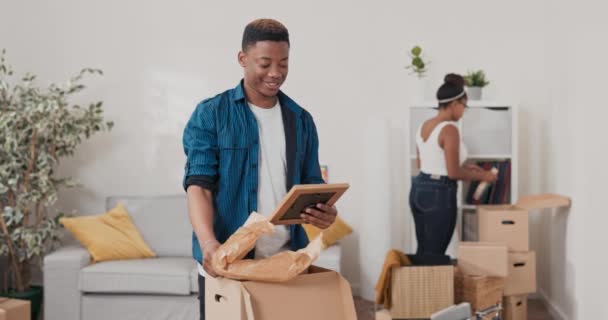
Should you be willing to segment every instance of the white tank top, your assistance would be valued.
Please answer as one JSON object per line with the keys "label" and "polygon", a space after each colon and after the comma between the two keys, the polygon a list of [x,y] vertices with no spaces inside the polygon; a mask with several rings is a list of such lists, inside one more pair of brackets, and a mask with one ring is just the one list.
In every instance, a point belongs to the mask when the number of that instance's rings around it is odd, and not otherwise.
{"label": "white tank top", "polygon": [[[454,125],[458,129],[457,123],[452,121],[445,121],[436,125],[426,141],[423,140],[422,135],[422,124],[418,129],[416,140],[416,143],[418,148],[420,160],[420,170],[425,173],[430,174],[446,176],[448,175],[444,150],[439,144],[439,135],[442,129],[447,125]],[[463,142],[461,137],[459,149],[459,154],[460,166],[464,163],[468,155],[468,152]]]}

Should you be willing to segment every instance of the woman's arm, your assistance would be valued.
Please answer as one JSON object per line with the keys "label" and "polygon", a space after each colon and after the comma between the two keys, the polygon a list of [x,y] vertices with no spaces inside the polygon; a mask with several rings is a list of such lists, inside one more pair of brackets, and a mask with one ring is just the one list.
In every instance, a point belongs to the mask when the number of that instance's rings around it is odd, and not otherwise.
{"label": "woman's arm", "polygon": [[496,175],[489,171],[483,170],[477,170],[461,166],[459,156],[460,138],[458,130],[454,125],[447,125],[441,131],[439,139],[440,146],[444,149],[447,171],[450,178],[455,180],[459,180],[472,181],[470,180],[493,182],[496,180]]}

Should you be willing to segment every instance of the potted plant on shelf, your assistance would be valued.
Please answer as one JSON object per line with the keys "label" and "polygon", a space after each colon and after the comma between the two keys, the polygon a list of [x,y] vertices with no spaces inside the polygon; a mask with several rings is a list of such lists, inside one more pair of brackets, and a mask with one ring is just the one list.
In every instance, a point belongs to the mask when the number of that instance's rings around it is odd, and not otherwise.
{"label": "potted plant on shelf", "polygon": [[410,50],[409,55],[411,60],[409,65],[405,68],[411,70],[410,74],[415,76],[417,79],[412,85],[412,91],[414,92],[414,96],[422,97],[424,94],[424,84],[422,80],[425,76],[428,69],[429,61],[425,61],[425,59],[422,54],[422,48],[417,45]]}
{"label": "potted plant on shelf", "polygon": [[479,70],[475,71],[470,71],[466,74],[464,78],[467,88],[467,94],[470,100],[481,100],[482,96],[482,88],[488,85],[490,83],[486,79],[485,74],[483,70]]}
{"label": "potted plant on shelf", "polygon": [[59,190],[64,187],[71,187],[77,184],[69,177],[56,177],[53,172],[61,159],[74,154],[76,148],[82,141],[98,131],[111,129],[113,122],[104,122],[101,102],[92,103],[85,107],[70,104],[68,100],[72,95],[83,90],[85,86],[80,83],[83,76],[88,73],[101,74],[100,70],[84,69],[64,85],[51,84],[48,88],[42,88],[35,85],[35,75],[27,74],[19,80],[14,79],[12,69],[5,61],[5,49],[0,54],[0,256],[8,256],[8,268],[0,274],[5,280],[4,288],[0,288],[0,296],[31,300],[32,304],[32,320],[38,314],[42,297],[42,288],[31,285],[31,267],[40,267],[42,258],[60,239],[59,218],[62,214],[50,208],[57,200]]}

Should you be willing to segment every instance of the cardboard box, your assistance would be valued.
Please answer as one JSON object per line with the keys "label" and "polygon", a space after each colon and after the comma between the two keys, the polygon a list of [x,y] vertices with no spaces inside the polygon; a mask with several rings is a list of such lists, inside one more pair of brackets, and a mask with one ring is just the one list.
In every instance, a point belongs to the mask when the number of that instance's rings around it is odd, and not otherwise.
{"label": "cardboard box", "polygon": [[502,277],[506,277],[508,273],[508,248],[506,245],[497,243],[475,242],[461,242],[458,247],[457,258],[458,256],[458,267],[464,274],[471,275],[487,276]]}
{"label": "cardboard box", "polygon": [[31,301],[22,300],[0,297],[0,320],[30,320],[31,316]]}
{"label": "cardboard box", "polygon": [[508,246],[510,251],[529,251],[529,223],[528,214],[529,210],[550,208],[567,207],[571,205],[571,198],[553,194],[541,194],[521,198],[515,205],[487,205],[479,206],[477,211],[478,215],[479,241],[484,242],[491,242],[504,243]]}
{"label": "cardboard box", "polygon": [[503,302],[503,309],[504,307],[503,316],[503,320],[527,320],[527,295],[521,295],[519,296],[510,296],[504,297]]}
{"label": "cardboard box", "polygon": [[505,281],[505,286],[504,295],[506,296],[527,294],[536,292],[536,268],[535,251],[530,251],[528,252],[509,253],[509,273]]}
{"label": "cardboard box", "polygon": [[307,274],[302,274],[291,280],[283,283],[269,283],[250,281],[239,281],[222,278],[205,278],[205,302],[207,319],[238,320],[308,320],[312,319],[325,320],[347,320],[356,319],[356,315],[352,293],[348,282],[336,272],[312,266]]}
{"label": "cardboard box", "polygon": [[491,206],[478,206],[478,213],[479,241],[484,242],[504,243],[512,251],[529,251],[529,219],[527,210],[510,205],[493,205]]}
{"label": "cardboard box", "polygon": [[392,318],[389,310],[383,309],[385,310],[382,310],[376,311],[375,318],[375,320],[392,320]]}
{"label": "cardboard box", "polygon": [[390,310],[392,318],[397,319],[420,318],[429,318],[434,313],[444,309],[454,304],[454,267],[451,265],[443,265],[439,266],[406,266],[392,269],[391,290],[391,296],[392,306]]}

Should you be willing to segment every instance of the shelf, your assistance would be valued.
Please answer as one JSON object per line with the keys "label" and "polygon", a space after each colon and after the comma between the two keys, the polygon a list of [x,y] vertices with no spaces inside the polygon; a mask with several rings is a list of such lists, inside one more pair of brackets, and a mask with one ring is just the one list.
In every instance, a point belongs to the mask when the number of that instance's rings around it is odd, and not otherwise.
{"label": "shelf", "polygon": [[[469,100],[467,110],[464,117],[458,124],[461,137],[467,147],[470,163],[481,161],[498,162],[509,161],[511,165],[511,170],[509,190],[500,190],[506,194],[505,201],[510,202],[518,196],[518,124],[517,107],[504,101],[495,101],[483,100],[477,101]],[[407,147],[408,151],[410,174],[415,175],[420,171],[414,163],[417,157],[416,148],[416,140],[417,130],[424,121],[433,117],[437,114],[437,101],[421,101],[410,104],[409,115],[409,134]],[[459,217],[457,221],[456,230],[464,230],[464,217],[467,216],[469,225],[477,218],[469,213],[475,213],[480,205],[468,204],[466,200],[471,183],[466,181],[458,181],[459,186],[457,196]],[[404,247],[415,252],[417,245],[413,218],[408,214],[409,234],[409,239],[404,243]],[[457,231],[445,253],[454,256],[459,240]]]}
{"label": "shelf", "polygon": [[488,159],[486,160],[499,159],[511,159],[512,157],[512,155],[508,154],[474,154],[468,156],[467,159],[475,159],[473,160],[479,159],[483,160]]}
{"label": "shelf", "polygon": [[[499,160],[504,159],[504,160],[513,158],[513,156],[508,154],[473,154],[475,155],[470,155],[466,158],[472,160]],[[410,160],[416,160],[418,156],[414,155],[410,155]]]}
{"label": "shelf", "polygon": [[[480,100],[467,100],[467,106],[473,108],[505,108],[512,109],[512,104],[502,102],[498,101]],[[436,108],[438,104],[437,101],[429,100],[431,101],[418,101],[414,103],[409,107],[413,108]]]}

